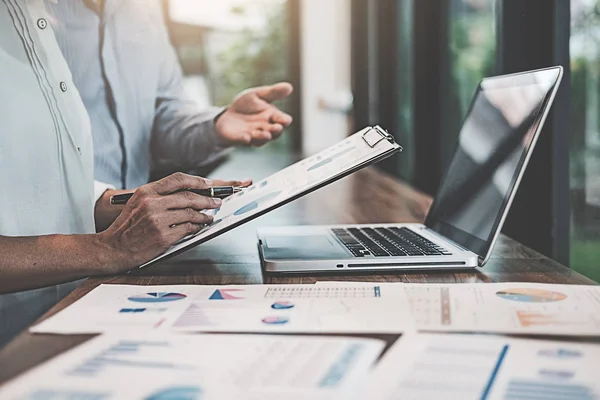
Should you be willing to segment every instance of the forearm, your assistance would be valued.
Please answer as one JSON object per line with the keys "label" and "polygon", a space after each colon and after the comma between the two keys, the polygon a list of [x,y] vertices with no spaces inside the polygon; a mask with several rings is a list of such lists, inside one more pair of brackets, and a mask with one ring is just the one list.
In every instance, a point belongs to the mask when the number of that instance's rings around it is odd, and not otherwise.
{"label": "forearm", "polygon": [[100,235],[50,235],[31,237],[10,237],[0,236],[0,289],[0,293],[14,292],[62,283],[90,276],[106,274],[117,272],[121,266],[117,265],[119,257],[109,246],[101,240]]}
{"label": "forearm", "polygon": [[156,51],[160,56],[160,72],[155,107],[155,115],[153,126],[151,149],[154,168],[161,171],[189,171],[213,161],[223,148],[216,133],[214,119],[222,112],[222,108],[212,107],[207,109],[199,106],[196,102],[186,96],[183,86],[181,69],[177,55],[169,39],[169,35],[165,25],[161,23],[164,18],[160,18],[161,22],[157,21],[156,29],[160,33]]}
{"label": "forearm", "polygon": [[101,233],[93,234],[16,237],[0,236],[0,293],[16,292],[71,281],[90,276],[119,273],[136,267],[159,255],[186,236],[197,233],[207,224],[212,223],[213,217],[197,211],[218,208],[221,204],[221,200],[193,194],[185,189],[205,189],[209,187],[206,179],[182,174],[176,174],[158,181],[138,188],[133,196],[110,227]]}
{"label": "forearm", "polygon": [[189,171],[213,161],[227,147],[222,143],[216,130],[214,119],[223,109],[217,108],[206,110],[200,110],[195,105],[182,100],[163,100],[157,110],[152,139],[152,157],[156,168],[160,170],[175,171],[181,170]]}

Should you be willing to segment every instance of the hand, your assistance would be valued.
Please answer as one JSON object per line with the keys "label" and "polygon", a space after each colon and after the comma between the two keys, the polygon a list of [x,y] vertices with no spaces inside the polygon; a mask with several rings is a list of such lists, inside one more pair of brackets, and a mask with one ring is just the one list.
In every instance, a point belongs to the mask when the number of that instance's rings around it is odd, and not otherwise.
{"label": "hand", "polygon": [[163,253],[172,245],[188,235],[197,233],[204,225],[212,222],[213,218],[199,211],[217,208],[223,203],[220,199],[215,199],[198,195],[188,191],[172,193],[176,191],[189,188],[202,189],[212,186],[213,182],[204,178],[188,175],[181,173],[177,173],[156,182],[142,186],[136,190],[133,196],[123,208],[122,212],[108,229],[99,234],[102,242],[108,246],[114,255],[115,263],[112,267],[115,272],[131,269]]}
{"label": "hand", "polygon": [[288,83],[279,83],[274,85],[248,89],[237,96],[230,106],[216,119],[216,129],[224,145],[243,145],[260,146],[280,136],[285,128],[292,124],[292,117],[281,111],[270,103],[287,97],[293,92],[293,87]]}
{"label": "hand", "polygon": [[[129,193],[133,190],[116,190],[110,189],[105,191],[95,204],[95,218],[96,232],[101,232],[108,228],[113,223],[123,210],[125,206],[110,204],[110,198],[115,195]],[[211,186],[222,186],[245,187],[249,186],[254,182],[250,179],[246,180],[231,180],[227,181],[223,180],[212,180]]]}

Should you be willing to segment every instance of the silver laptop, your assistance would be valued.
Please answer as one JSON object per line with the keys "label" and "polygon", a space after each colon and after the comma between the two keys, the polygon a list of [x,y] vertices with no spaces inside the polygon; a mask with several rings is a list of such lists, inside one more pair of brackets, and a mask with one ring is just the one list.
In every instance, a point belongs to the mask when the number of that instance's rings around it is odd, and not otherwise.
{"label": "silver laptop", "polygon": [[552,68],[484,79],[479,85],[461,130],[456,150],[424,224],[402,224],[394,223],[370,225],[310,226],[275,227],[258,230],[258,246],[264,269],[269,272],[295,272],[418,269],[469,269],[483,266],[489,258],[533,149],[552,104],[562,77],[562,67]]}

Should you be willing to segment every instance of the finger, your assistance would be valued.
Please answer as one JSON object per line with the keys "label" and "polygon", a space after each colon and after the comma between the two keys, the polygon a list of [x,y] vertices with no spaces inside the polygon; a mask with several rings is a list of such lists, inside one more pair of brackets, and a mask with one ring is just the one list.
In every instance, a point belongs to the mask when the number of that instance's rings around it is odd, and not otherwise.
{"label": "finger", "polygon": [[289,83],[283,82],[268,86],[264,86],[255,88],[256,94],[263,100],[270,103],[276,101],[281,100],[289,96],[293,91],[293,86]]}
{"label": "finger", "polygon": [[271,124],[268,128],[268,130],[271,134],[273,139],[275,139],[279,137],[283,132],[284,128],[284,126],[280,124]]}
{"label": "finger", "polygon": [[187,208],[185,209],[181,209],[169,211],[165,216],[164,220],[167,225],[165,226],[171,227],[175,225],[179,225],[187,223],[190,223],[198,225],[201,224],[205,225],[213,222],[213,217],[203,213],[191,208]]}
{"label": "finger", "polygon": [[289,115],[275,108],[269,120],[270,123],[275,123],[283,125],[285,127],[289,126],[293,122],[293,118]]}
{"label": "finger", "polygon": [[217,198],[212,198],[204,196],[187,191],[176,193],[159,197],[155,200],[157,204],[157,209],[162,210],[168,210],[185,209],[189,208],[197,210],[214,209],[220,207],[222,203],[222,200]]}
{"label": "finger", "polygon": [[208,179],[196,176],[194,176],[178,172],[151,184],[147,185],[147,186],[156,193],[162,195],[170,194],[178,190],[182,190],[191,188],[194,189],[202,189],[210,187],[212,185],[212,181]]}
{"label": "finger", "polygon": [[250,145],[252,140],[252,137],[251,133],[247,132],[243,132],[235,139],[236,145]]}
{"label": "finger", "polygon": [[261,143],[263,144],[271,140],[272,140],[272,135],[268,130],[262,129],[258,129],[253,131],[252,132],[252,141],[251,143],[254,147],[257,143]]}
{"label": "finger", "polygon": [[213,186],[227,186],[242,187],[246,187],[251,185],[253,181],[251,180],[253,179],[247,179],[245,180],[228,180],[230,181],[222,180],[212,180]]}
{"label": "finger", "polygon": [[[253,140],[267,141],[275,139],[279,137],[283,133],[284,128],[281,124],[261,122],[254,125],[253,134]],[[269,133],[270,135],[265,134]]]}
{"label": "finger", "polygon": [[180,241],[184,238],[190,235],[194,235],[204,228],[204,224],[185,223],[183,224],[177,225],[171,228],[166,228],[169,229],[167,234],[167,238],[171,245],[172,245]]}

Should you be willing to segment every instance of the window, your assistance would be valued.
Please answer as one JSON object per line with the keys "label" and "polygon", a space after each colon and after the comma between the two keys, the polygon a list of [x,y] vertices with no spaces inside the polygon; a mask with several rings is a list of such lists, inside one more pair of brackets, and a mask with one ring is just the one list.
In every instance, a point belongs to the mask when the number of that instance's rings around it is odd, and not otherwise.
{"label": "window", "polygon": [[571,0],[571,37],[570,41],[572,97],[571,104],[571,145],[570,154],[572,215],[571,216],[571,241],[570,264],[573,269],[595,280],[600,282],[600,267],[597,263],[600,258],[600,0]]}
{"label": "window", "polygon": [[398,141],[405,147],[403,152],[399,158],[397,170],[400,177],[409,182],[413,181],[414,173],[414,159],[415,155],[413,150],[414,144],[413,131],[414,133],[413,116],[414,109],[413,104],[413,98],[414,94],[413,89],[414,81],[413,66],[414,62],[413,53],[413,17],[414,9],[413,0],[400,0],[399,5],[398,20],[398,51],[399,55],[398,64],[399,71],[397,84],[398,100],[398,132],[396,132]]}
{"label": "window", "polygon": [[[544,134],[537,144],[503,229],[510,236],[528,246],[600,282],[600,268],[595,265],[600,258],[600,0],[354,0],[353,33],[360,31],[353,40],[353,49],[361,50],[353,60],[353,69],[359,72],[355,84],[355,119],[367,122],[373,107],[380,112],[377,118],[392,127],[406,150],[397,164],[388,165],[383,161],[378,166],[406,180],[425,193],[434,194],[454,152],[462,123],[479,82],[483,77],[562,65],[566,74],[544,128]],[[391,78],[387,70],[367,62],[370,48],[380,55],[379,66],[393,63]],[[379,96],[370,96],[370,78],[373,72],[380,75]],[[368,5],[379,7],[379,20],[368,19]],[[396,50],[397,60],[380,56],[390,53],[389,49]],[[395,114],[392,123],[385,107],[389,104]],[[386,84],[396,89],[393,97],[386,89]],[[368,29],[372,25],[380,29]]]}
{"label": "window", "polygon": [[[171,37],[180,59],[185,76],[184,84],[187,94],[203,106],[212,105],[222,106],[228,104],[240,92],[250,87],[265,85],[281,81],[289,81],[288,64],[289,28],[287,0],[169,0],[168,9]],[[280,140],[275,141],[267,147],[276,149],[289,148],[291,140],[290,135],[283,135]],[[290,104],[286,99],[279,107],[289,112]]]}
{"label": "window", "polygon": [[450,5],[449,40],[450,76],[449,101],[447,105],[448,125],[443,135],[447,145],[444,156],[444,165],[448,164],[454,150],[463,119],[467,112],[472,98],[479,81],[484,77],[494,75],[495,65],[496,38],[495,25],[495,0],[451,0]]}

